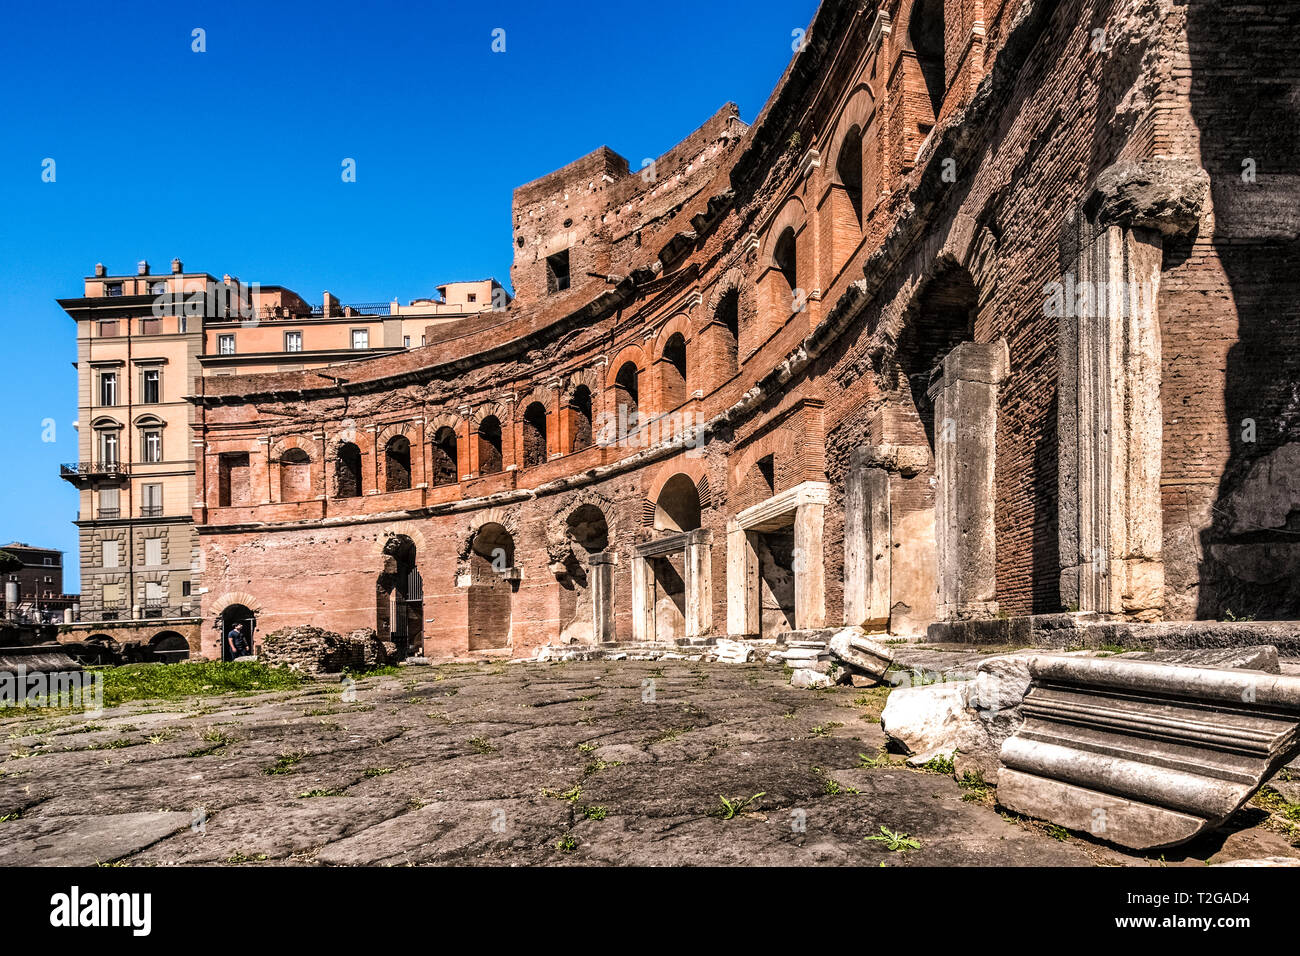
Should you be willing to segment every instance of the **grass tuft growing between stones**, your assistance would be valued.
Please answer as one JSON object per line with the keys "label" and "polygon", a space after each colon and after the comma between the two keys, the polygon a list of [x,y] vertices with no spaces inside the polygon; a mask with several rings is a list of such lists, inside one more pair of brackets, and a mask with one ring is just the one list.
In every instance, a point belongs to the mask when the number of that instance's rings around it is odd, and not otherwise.
{"label": "grass tuft growing between stones", "polygon": [[93,668],[103,677],[104,706],[109,707],[136,700],[158,699],[175,700],[189,697],[295,689],[309,679],[283,668],[272,668],[257,662],[186,661],[172,664],[137,664],[111,668]]}

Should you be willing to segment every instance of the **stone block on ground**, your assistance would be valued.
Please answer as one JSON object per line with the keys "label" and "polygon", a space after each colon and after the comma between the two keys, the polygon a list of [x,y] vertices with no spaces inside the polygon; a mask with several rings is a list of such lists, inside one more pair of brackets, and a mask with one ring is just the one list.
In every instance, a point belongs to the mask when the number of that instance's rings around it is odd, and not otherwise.
{"label": "stone block on ground", "polygon": [[1226,822],[1270,777],[1300,751],[1300,678],[1252,671],[1133,660],[1057,656],[1033,658],[1028,665],[1032,685],[1021,707],[1025,722],[1001,747],[997,800],[1008,809],[1058,824],[1137,851],[1176,846]]}
{"label": "stone block on ground", "polygon": [[829,687],[833,683],[832,679],[828,674],[809,668],[795,668],[791,676],[790,682],[793,687],[812,688]]}
{"label": "stone block on ground", "polygon": [[859,628],[854,627],[841,630],[832,637],[829,643],[830,653],[848,667],[879,681],[883,679],[893,660],[893,655],[889,648],[867,638]]}

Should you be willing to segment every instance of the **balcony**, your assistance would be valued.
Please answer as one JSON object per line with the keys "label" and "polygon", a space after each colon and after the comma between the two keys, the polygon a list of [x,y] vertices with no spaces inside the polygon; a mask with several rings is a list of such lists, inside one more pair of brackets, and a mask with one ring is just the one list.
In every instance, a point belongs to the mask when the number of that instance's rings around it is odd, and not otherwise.
{"label": "balcony", "polygon": [[69,463],[60,465],[60,477],[75,484],[82,484],[91,479],[101,477],[118,477],[127,474],[125,467],[118,461],[114,460],[105,461]]}
{"label": "balcony", "polygon": [[141,517],[150,518],[159,517],[163,515],[163,506],[159,505],[145,505],[140,508]]}
{"label": "balcony", "polygon": [[120,508],[99,508],[97,514],[97,518],[100,520],[108,520],[120,518]]}

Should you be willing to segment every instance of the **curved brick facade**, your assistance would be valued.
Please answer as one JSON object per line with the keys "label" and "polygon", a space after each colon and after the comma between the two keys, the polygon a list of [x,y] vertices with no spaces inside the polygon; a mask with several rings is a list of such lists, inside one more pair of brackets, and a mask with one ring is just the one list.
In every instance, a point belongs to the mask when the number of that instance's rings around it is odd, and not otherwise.
{"label": "curved brick facade", "polygon": [[[1283,462],[1297,436],[1284,383],[1297,381],[1296,217],[1263,211],[1296,193],[1295,99],[1261,107],[1291,133],[1243,145],[1217,77],[1249,73],[1248,44],[1210,45],[1217,26],[1195,4],[968,0],[888,0],[880,10],[826,3],[762,114],[747,128],[729,106],[644,171],[605,148],[514,192],[514,300],[506,309],[427,329],[427,347],[324,370],[198,379],[195,431],[204,453],[196,484],[204,616],[214,621],[235,595],[253,596],[260,633],[306,622],[340,632],[378,625],[437,658],[489,651],[526,657],[545,644],[762,634],[852,623],[917,634],[931,622],[1078,609],[1134,619],[1295,615],[1298,590],[1263,566],[1300,564],[1287,533],[1296,485]],[[1257,384],[1239,383],[1242,341],[1261,335],[1243,305],[1285,313]],[[1260,82],[1295,90],[1299,58],[1268,58]],[[1240,259],[1243,243],[1271,262],[1254,283]],[[1258,8],[1230,5],[1219,16],[1257,30]],[[1282,44],[1296,4],[1283,4],[1267,35]],[[1264,176],[1245,184],[1239,172],[1249,149]],[[1244,418],[1257,419],[1252,443],[1238,441]]]}

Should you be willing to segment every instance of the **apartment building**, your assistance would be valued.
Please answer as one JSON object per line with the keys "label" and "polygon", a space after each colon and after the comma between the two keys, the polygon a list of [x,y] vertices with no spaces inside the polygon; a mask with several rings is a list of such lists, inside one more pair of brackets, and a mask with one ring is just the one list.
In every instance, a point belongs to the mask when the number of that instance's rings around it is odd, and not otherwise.
{"label": "apartment building", "polygon": [[327,291],[316,308],[288,288],[243,283],[235,277],[188,271],[175,258],[167,275],[155,275],[143,261],[132,275],[111,275],[101,263],[85,280],[82,297],[57,300],[77,324],[79,461],[61,466],[61,476],[78,488],[83,623],[145,621],[148,627],[197,625],[197,541],[192,520],[196,452],[192,429],[194,409],[188,399],[199,376],[311,369],[418,348],[430,323],[453,321],[509,301],[495,280],[444,285],[441,298],[360,306],[345,305]]}

